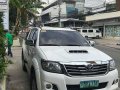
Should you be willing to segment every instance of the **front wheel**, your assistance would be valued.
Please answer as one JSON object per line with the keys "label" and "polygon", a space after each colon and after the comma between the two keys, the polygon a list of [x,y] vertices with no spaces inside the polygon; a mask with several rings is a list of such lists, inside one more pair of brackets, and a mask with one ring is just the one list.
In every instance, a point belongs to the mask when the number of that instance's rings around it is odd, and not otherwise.
{"label": "front wheel", "polygon": [[101,37],[98,35],[95,37],[98,39]]}
{"label": "front wheel", "polygon": [[88,36],[86,36],[85,37],[88,41]]}
{"label": "front wheel", "polygon": [[24,72],[28,72],[27,71],[25,64],[25,61],[23,53],[23,50],[22,53],[22,68]]}

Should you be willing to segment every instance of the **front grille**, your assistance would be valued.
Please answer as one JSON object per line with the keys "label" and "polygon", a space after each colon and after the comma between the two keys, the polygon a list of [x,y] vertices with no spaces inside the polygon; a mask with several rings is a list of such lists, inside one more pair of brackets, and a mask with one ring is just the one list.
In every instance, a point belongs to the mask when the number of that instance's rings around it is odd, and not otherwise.
{"label": "front grille", "polygon": [[84,76],[87,75],[85,76],[94,75],[106,74],[108,70],[108,65],[106,64],[95,64],[91,66],[85,65],[64,65],[66,70],[67,74],[73,76]]}
{"label": "front grille", "polygon": [[88,88],[80,89],[80,85],[66,85],[67,89],[68,90],[88,90],[101,89],[106,88],[108,82],[103,82],[105,83],[99,83],[99,86],[95,88]]}

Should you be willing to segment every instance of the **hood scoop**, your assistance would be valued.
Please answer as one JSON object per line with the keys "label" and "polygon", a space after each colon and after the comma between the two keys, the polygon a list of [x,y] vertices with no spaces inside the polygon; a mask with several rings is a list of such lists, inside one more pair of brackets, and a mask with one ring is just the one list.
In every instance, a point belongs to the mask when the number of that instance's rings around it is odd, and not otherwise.
{"label": "hood scoop", "polygon": [[69,50],[69,53],[88,53],[88,51],[86,50]]}

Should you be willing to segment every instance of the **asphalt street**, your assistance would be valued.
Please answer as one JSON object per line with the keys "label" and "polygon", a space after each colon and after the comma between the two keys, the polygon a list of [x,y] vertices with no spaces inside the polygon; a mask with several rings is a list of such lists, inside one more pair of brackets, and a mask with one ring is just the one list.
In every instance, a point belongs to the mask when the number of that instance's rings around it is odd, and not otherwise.
{"label": "asphalt street", "polygon": [[[108,47],[104,45],[97,44],[96,46],[95,44],[95,48],[96,48],[102,51],[110,56],[114,59],[116,64],[116,68],[118,69],[119,77],[120,79],[120,49],[119,49]],[[119,86],[120,88],[120,84],[119,82]],[[120,90],[119,88],[118,90]]]}
{"label": "asphalt street", "polygon": [[[29,82],[29,78],[27,74],[28,73],[26,73],[22,71],[21,58],[21,47],[14,47],[13,49],[13,53],[14,57],[13,58],[9,58],[13,61],[14,64],[9,65],[8,68],[8,72],[7,70],[8,75],[7,82],[7,90],[30,90],[29,85],[30,85]],[[113,58],[114,58],[115,62],[116,62],[116,66],[119,72],[119,78],[120,76],[120,51],[119,49],[111,48],[106,46],[100,45],[96,44],[98,45],[95,45],[95,47],[109,55]],[[120,90],[119,88],[118,90]]]}
{"label": "asphalt street", "polygon": [[114,59],[116,64],[116,68],[118,69],[119,73],[119,78],[120,76],[120,49],[113,48],[102,45],[95,45],[96,48],[102,51],[110,56]]}

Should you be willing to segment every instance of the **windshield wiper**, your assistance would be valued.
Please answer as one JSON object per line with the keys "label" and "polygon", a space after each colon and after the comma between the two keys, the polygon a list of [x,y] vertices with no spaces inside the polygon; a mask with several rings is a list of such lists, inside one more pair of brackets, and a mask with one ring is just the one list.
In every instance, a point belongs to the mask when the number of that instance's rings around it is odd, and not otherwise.
{"label": "windshield wiper", "polygon": [[42,44],[39,46],[59,46],[61,45],[53,44]]}

